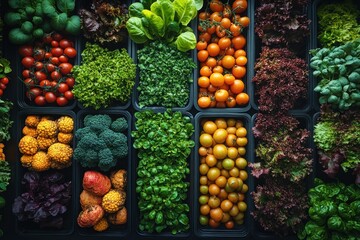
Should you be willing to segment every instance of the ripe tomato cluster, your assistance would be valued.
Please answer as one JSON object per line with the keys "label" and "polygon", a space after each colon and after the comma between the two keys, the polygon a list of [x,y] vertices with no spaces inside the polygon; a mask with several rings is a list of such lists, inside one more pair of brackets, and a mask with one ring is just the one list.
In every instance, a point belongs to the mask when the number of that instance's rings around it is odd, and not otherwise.
{"label": "ripe tomato cluster", "polygon": [[200,108],[219,107],[217,108],[242,106],[248,104],[249,100],[248,94],[244,92],[245,86],[243,79],[246,74],[247,57],[244,48],[246,44],[246,39],[242,32],[244,28],[248,27],[250,21],[248,17],[242,15],[247,9],[247,0],[235,0],[231,5],[227,3],[223,3],[219,0],[211,0],[209,4],[210,12],[206,11],[200,12],[198,16],[199,20],[198,30],[199,30],[198,42],[196,47],[198,51],[197,58],[200,63],[200,76],[197,83],[199,88],[198,95],[198,104]]}
{"label": "ripe tomato cluster", "polygon": [[1,78],[0,79],[0,97],[4,94],[4,90],[5,90],[9,82],[9,78],[7,77],[3,77]]}
{"label": "ripe tomato cluster", "polygon": [[201,122],[202,130],[199,140],[201,146],[199,146],[198,153],[201,159],[199,168],[200,176],[199,182],[200,182],[199,190],[200,194],[199,200],[200,206],[200,218],[199,220],[201,225],[208,225],[216,229],[222,222],[228,230],[233,228],[235,224],[243,225],[247,205],[245,202],[245,194],[248,190],[248,185],[244,182],[249,178],[246,170],[247,161],[244,157],[246,153],[247,137],[246,139],[247,131],[241,120],[232,118],[218,118],[214,120],[206,119]]}
{"label": "ripe tomato cluster", "polygon": [[24,68],[22,72],[23,81],[26,87],[26,96],[30,101],[34,101],[36,105],[42,106],[55,103],[59,106],[63,106],[67,105],[69,101],[73,100],[74,96],[71,90],[76,82],[70,73],[74,65],[69,60],[76,58],[77,53],[73,42],[63,37],[62,34],[54,33],[45,36],[41,41],[34,43],[34,45],[24,45],[19,48],[19,54],[23,57],[21,61],[23,68]]}

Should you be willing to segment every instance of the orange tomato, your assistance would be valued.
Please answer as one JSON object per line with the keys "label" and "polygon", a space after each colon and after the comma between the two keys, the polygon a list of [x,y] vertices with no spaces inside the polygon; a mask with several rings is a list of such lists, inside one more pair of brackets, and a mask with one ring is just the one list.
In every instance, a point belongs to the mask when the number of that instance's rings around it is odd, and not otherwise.
{"label": "orange tomato", "polygon": [[243,81],[239,80],[240,79],[235,79],[233,84],[231,85],[230,86],[230,91],[235,94],[237,94],[241,93],[244,89],[245,86],[244,85]]}
{"label": "orange tomato", "polygon": [[210,9],[214,12],[220,12],[224,10],[224,5],[221,1],[217,0],[211,0],[210,5]]}
{"label": "orange tomato", "polygon": [[231,74],[225,74],[224,76],[224,80],[225,84],[230,85],[234,83],[235,79],[235,77]]}
{"label": "orange tomato", "polygon": [[239,49],[235,51],[234,56],[236,58],[240,57],[241,56],[245,56],[246,58],[246,51],[242,49]]}
{"label": "orange tomato", "polygon": [[226,34],[226,29],[222,28],[223,27],[219,25],[217,26],[216,27],[216,35],[220,38],[225,36]]}
{"label": "orange tomato", "polygon": [[211,102],[210,97],[207,97],[203,96],[205,97],[200,97],[197,102],[198,102],[199,107],[201,108],[205,108],[209,107]]}
{"label": "orange tomato", "polygon": [[215,92],[215,97],[216,101],[226,101],[228,99],[229,95],[228,91],[224,89],[220,89]]}
{"label": "orange tomato", "polygon": [[247,0],[237,0],[233,2],[232,6],[232,10],[236,13],[242,13],[246,11],[248,4],[247,5]]}
{"label": "orange tomato", "polygon": [[206,61],[206,66],[207,66],[211,68],[215,67],[217,64],[217,60],[213,57],[208,57]]}
{"label": "orange tomato", "polygon": [[198,41],[196,45],[196,49],[200,51],[201,50],[205,50],[207,46],[207,42],[205,41]]}
{"label": "orange tomato", "polygon": [[225,29],[229,29],[231,25],[232,24],[230,19],[225,17],[223,17],[220,23],[221,26]]}
{"label": "orange tomato", "polygon": [[211,34],[208,33],[208,32],[204,32],[200,34],[199,37],[199,41],[204,41],[209,43],[211,39]]}
{"label": "orange tomato", "polygon": [[213,12],[210,16],[210,20],[212,21],[221,22],[222,18],[221,14],[218,12],[217,11]]}
{"label": "orange tomato", "polygon": [[209,120],[205,122],[203,126],[203,129],[205,133],[213,134],[217,129],[217,126],[213,121]]}
{"label": "orange tomato", "polygon": [[227,155],[227,147],[223,144],[216,144],[213,148],[213,155],[218,159],[224,159]]}
{"label": "orange tomato", "polygon": [[244,93],[239,93],[236,97],[236,101],[238,105],[244,105],[248,103],[249,102],[249,98],[248,94]]}
{"label": "orange tomato", "polygon": [[236,58],[236,64],[240,66],[245,66],[247,64],[247,60],[246,56],[240,56]]}
{"label": "orange tomato", "polygon": [[234,48],[236,49],[240,49],[244,48],[244,47],[246,44],[246,39],[241,33],[240,35],[232,38],[232,43]]}
{"label": "orange tomato", "polygon": [[198,19],[205,20],[208,18],[209,18],[210,14],[207,12],[199,12],[198,17],[200,18]]}
{"label": "orange tomato", "polygon": [[201,67],[200,72],[200,74],[201,76],[210,77],[212,73],[212,70],[209,68],[211,67],[209,67],[205,65],[206,66]]}
{"label": "orange tomato", "polygon": [[222,60],[222,65],[224,68],[231,69],[235,64],[235,59],[234,57],[229,55],[225,55]]}
{"label": "orange tomato", "polygon": [[227,37],[223,37],[219,39],[218,44],[221,50],[222,49],[226,49],[230,47],[231,45],[231,39]]}
{"label": "orange tomato", "polygon": [[230,30],[232,36],[235,37],[240,35],[241,33],[241,27],[239,25],[232,23],[229,30]]}
{"label": "orange tomato", "polygon": [[200,50],[199,52],[198,50],[197,57],[200,62],[205,62],[207,59],[209,55],[208,51],[206,50]]}
{"label": "orange tomato", "polygon": [[236,101],[234,97],[231,96],[230,95],[226,101],[226,106],[229,107],[235,107],[236,105]]}
{"label": "orange tomato", "polygon": [[220,53],[220,48],[218,44],[215,43],[211,43],[207,46],[207,50],[209,54],[209,56],[215,57],[216,56]]}
{"label": "orange tomato", "polygon": [[212,136],[215,142],[218,143],[224,143],[228,135],[228,131],[227,133],[226,129],[225,129],[220,128],[216,129]]}
{"label": "orange tomato", "polygon": [[249,17],[245,16],[243,17],[241,17],[239,21],[240,25],[243,27],[248,27],[250,22],[250,21]]}
{"label": "orange tomato", "polygon": [[207,88],[210,84],[210,82],[209,78],[205,76],[202,76],[198,78],[198,86],[200,86],[202,88]]}
{"label": "orange tomato", "polygon": [[219,87],[224,84],[224,78],[223,74],[215,72],[210,75],[210,81],[211,85],[216,86],[214,87]]}
{"label": "orange tomato", "polygon": [[232,69],[232,73],[235,77],[236,78],[240,79],[244,77],[246,73],[246,68],[243,66],[235,65]]}
{"label": "orange tomato", "polygon": [[[223,67],[219,65],[216,66],[212,69],[213,73],[221,73],[221,75],[224,71]],[[223,63],[219,61],[218,64],[219,64]]]}

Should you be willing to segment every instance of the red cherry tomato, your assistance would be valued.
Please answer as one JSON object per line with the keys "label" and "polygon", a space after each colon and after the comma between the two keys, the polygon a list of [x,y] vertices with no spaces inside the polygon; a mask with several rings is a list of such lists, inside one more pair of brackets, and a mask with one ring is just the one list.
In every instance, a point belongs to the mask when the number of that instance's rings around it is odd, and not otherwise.
{"label": "red cherry tomato", "polygon": [[51,49],[51,53],[54,57],[58,57],[62,55],[64,51],[63,50],[63,49],[59,47],[56,47]]}
{"label": "red cherry tomato", "polygon": [[51,42],[51,46],[54,48],[59,47],[59,42],[55,40],[54,40],[52,41]]}
{"label": "red cherry tomato", "polygon": [[61,34],[57,33],[53,33],[52,37],[55,41],[59,41],[63,39],[63,36]]}
{"label": "red cherry tomato", "polygon": [[44,80],[42,80],[39,85],[42,87],[51,86],[50,81],[46,79]]}
{"label": "red cherry tomato", "polygon": [[0,89],[5,90],[6,89],[6,85],[2,83],[0,83]]}
{"label": "red cherry tomato", "polygon": [[43,72],[41,71],[36,71],[34,74],[36,79],[39,81],[41,81],[47,79],[47,75]]}
{"label": "red cherry tomato", "polygon": [[68,47],[73,47],[73,43],[70,41],[66,39],[62,39],[59,43],[60,47],[64,49]]}
{"label": "red cherry tomato", "polygon": [[66,81],[65,81],[67,85],[71,88],[73,88],[73,87],[75,83],[75,79],[72,77],[66,78]]}
{"label": "red cherry tomato", "polygon": [[59,106],[64,106],[68,104],[68,101],[65,97],[61,96],[59,97],[57,97],[56,101]]}
{"label": "red cherry tomato", "polygon": [[64,55],[60,55],[62,56],[59,56],[59,62],[63,63],[67,63],[68,61],[68,57]]}
{"label": "red cherry tomato", "polygon": [[22,74],[23,78],[29,78],[30,76],[30,70],[26,69],[22,71]]}
{"label": "red cherry tomato", "polygon": [[0,96],[4,95],[3,94],[3,90],[1,88],[0,90]]}
{"label": "red cherry tomato", "polygon": [[29,89],[26,93],[27,98],[32,101],[33,100],[37,97],[41,95],[42,94],[42,90],[40,88],[36,87]]}
{"label": "red cherry tomato", "polygon": [[38,48],[40,49],[35,49],[34,52],[34,59],[38,61],[40,61],[44,60],[45,56],[45,52],[46,53],[44,49]]}
{"label": "red cherry tomato", "polygon": [[33,65],[35,61],[33,57],[24,57],[21,62],[24,67],[27,68],[31,68]]}
{"label": "red cherry tomato", "polygon": [[35,62],[34,66],[35,64],[35,69],[38,70],[39,70],[43,69],[44,65],[43,62],[38,62],[40,61],[36,62]]}
{"label": "red cherry tomato", "polygon": [[67,84],[65,83],[60,83],[58,87],[58,91],[61,93],[64,93],[69,90],[69,88]]}
{"label": "red cherry tomato", "polygon": [[22,57],[29,57],[33,55],[33,47],[29,45],[23,45],[25,46],[21,46],[18,51],[19,53]]}
{"label": "red cherry tomato", "polygon": [[74,93],[73,95],[72,91],[69,90],[64,93],[64,97],[68,100],[73,100],[74,97]]}
{"label": "red cherry tomato", "polygon": [[71,71],[73,67],[73,65],[69,63],[61,63],[59,66],[60,70],[63,75],[69,74]]}
{"label": "red cherry tomato", "polygon": [[37,96],[34,101],[35,101],[36,104],[40,106],[42,106],[46,104],[46,100],[45,97],[40,95],[41,96]]}
{"label": "red cherry tomato", "polygon": [[55,69],[55,65],[51,63],[49,63],[45,65],[46,67],[47,72],[50,73],[54,71]]}
{"label": "red cherry tomato", "polygon": [[34,79],[30,78],[26,78],[24,81],[25,85],[29,87],[33,87],[35,84],[35,83]]}
{"label": "red cherry tomato", "polygon": [[45,55],[45,59],[50,59],[52,56],[53,55],[49,52],[46,52]]}
{"label": "red cherry tomato", "polygon": [[8,77],[4,77],[2,78],[1,78],[0,82],[6,85],[10,82],[9,81]]}
{"label": "red cherry tomato", "polygon": [[55,81],[59,81],[57,80],[61,79],[62,75],[61,73],[57,71],[53,71],[51,74],[51,79]]}
{"label": "red cherry tomato", "polygon": [[50,103],[54,103],[57,99],[56,95],[52,92],[46,92],[45,95],[46,102]]}
{"label": "red cherry tomato", "polygon": [[51,43],[53,40],[52,36],[50,35],[52,34],[46,34],[43,38],[43,42],[47,44],[51,44]]}
{"label": "red cherry tomato", "polygon": [[59,64],[59,60],[58,57],[51,57],[50,60],[51,63],[57,66]]}
{"label": "red cherry tomato", "polygon": [[72,58],[76,57],[77,51],[74,49],[76,48],[68,47],[64,50],[64,54],[70,58]]}

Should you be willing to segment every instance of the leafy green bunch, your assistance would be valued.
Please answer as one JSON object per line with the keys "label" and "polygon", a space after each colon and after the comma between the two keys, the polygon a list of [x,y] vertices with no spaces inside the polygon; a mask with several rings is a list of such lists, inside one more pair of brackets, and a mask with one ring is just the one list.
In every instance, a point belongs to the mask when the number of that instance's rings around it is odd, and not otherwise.
{"label": "leafy green bunch", "polygon": [[81,54],[82,58],[81,65],[74,66],[72,71],[76,81],[73,91],[76,98],[86,107],[92,107],[96,109],[103,107],[107,107],[112,103],[116,101],[121,103],[125,103],[129,100],[134,84],[136,73],[136,66],[131,58],[125,49],[117,49],[112,51],[97,44],[92,44],[87,41],[85,48]]}
{"label": "leafy green bunch", "polygon": [[319,162],[323,167],[326,174],[331,177],[335,177],[341,168],[346,172],[353,170],[356,175],[360,164],[360,113],[355,110],[351,111],[349,110],[341,114],[323,106],[321,110],[321,115],[314,127],[314,141],[317,147],[319,156]]}
{"label": "leafy green bunch", "polygon": [[11,108],[13,105],[14,104],[10,101],[0,99],[0,143],[6,141],[10,140],[11,137],[10,132],[10,128],[12,127],[13,121],[11,121],[10,116],[10,112]]}
{"label": "leafy green bunch", "polygon": [[136,43],[140,44],[155,40],[161,40],[173,44],[181,51],[185,52],[195,48],[196,44],[196,37],[192,29],[188,25],[197,15],[197,11],[201,9],[203,4],[202,0],[140,0],[140,2],[135,2],[129,6],[129,11],[130,17],[126,24],[130,38]]}
{"label": "leafy green bunch", "polygon": [[357,7],[352,0],[346,0],[342,2],[332,3],[328,3],[320,5],[317,11],[319,29],[318,38],[321,45],[328,48],[334,46],[345,44],[346,42],[355,40],[360,38],[360,25],[357,20],[360,16],[360,12]]}
{"label": "leafy green bunch", "polygon": [[329,48],[319,48],[311,50],[310,52],[313,56],[310,61],[310,67],[314,70],[312,74],[320,80],[314,90],[320,94],[319,103],[322,104],[328,103],[335,109],[343,111],[351,108],[352,107],[360,107],[360,38],[356,40],[337,47]]}
{"label": "leafy green bunch", "polygon": [[334,239],[358,239],[360,232],[360,189],[359,185],[353,184],[347,186],[344,184],[339,182],[327,183],[322,182],[320,179],[315,179],[315,186],[309,190],[308,194],[310,201],[310,207],[308,211],[310,219],[306,224],[302,231],[298,235],[299,239],[315,240]]}
{"label": "leafy green bunch", "polygon": [[196,65],[190,57],[185,53],[181,52],[175,48],[168,45],[168,44],[156,41],[149,44],[138,50],[138,66],[140,70],[139,73],[139,84],[137,88],[139,92],[139,103],[140,107],[149,106],[178,107],[184,107],[189,102],[192,79],[191,74]]}
{"label": "leafy green bunch", "polygon": [[147,232],[161,232],[166,230],[174,234],[189,230],[189,206],[186,201],[187,197],[187,193],[190,185],[186,178],[189,173],[188,158],[194,145],[194,141],[190,139],[194,131],[194,128],[188,116],[184,116],[179,112],[173,112],[169,109],[163,113],[157,113],[148,110],[135,113],[136,122],[135,129],[132,133],[134,140],[133,146],[137,151],[137,155],[139,159],[137,170],[136,190],[138,197],[138,205],[140,212],[140,219],[139,230]]}
{"label": "leafy green bunch", "polygon": [[12,10],[10,12],[6,13],[4,19],[7,24],[12,27],[9,33],[9,41],[19,45],[31,42],[35,39],[40,39],[47,33],[54,31],[62,32],[68,34],[75,35],[80,32],[80,17],[72,14],[75,8],[75,0],[8,0],[9,5]]}

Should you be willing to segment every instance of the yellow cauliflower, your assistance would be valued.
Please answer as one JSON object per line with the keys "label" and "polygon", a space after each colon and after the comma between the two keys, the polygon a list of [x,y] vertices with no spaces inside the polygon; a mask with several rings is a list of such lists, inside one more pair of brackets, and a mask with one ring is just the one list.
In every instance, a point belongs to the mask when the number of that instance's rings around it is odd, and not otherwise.
{"label": "yellow cauliflower", "polygon": [[106,218],[102,218],[99,222],[94,225],[93,228],[96,231],[101,232],[107,230],[109,226],[108,222]]}
{"label": "yellow cauliflower", "polygon": [[112,190],[111,189],[108,193],[103,196],[102,202],[102,206],[105,212],[112,213],[114,213],[118,211],[124,205],[126,198],[126,193],[122,191]]}
{"label": "yellow cauliflower", "polygon": [[58,130],[58,128],[56,122],[51,120],[46,120],[42,121],[38,124],[37,129],[38,136],[46,138],[51,138],[56,137]]}
{"label": "yellow cauliflower", "polygon": [[31,167],[31,164],[33,160],[33,155],[22,155],[22,158],[21,156],[20,161],[23,167]]}
{"label": "yellow cauliflower", "polygon": [[37,140],[33,137],[29,136],[26,136],[22,137],[18,144],[19,150],[21,153],[29,155],[34,155],[38,150],[38,145]]}
{"label": "yellow cauliflower", "polygon": [[5,160],[5,155],[3,151],[4,146],[5,147],[3,143],[0,143],[0,161],[3,160]]}
{"label": "yellow cauliflower", "polygon": [[23,135],[28,135],[36,138],[37,136],[36,128],[32,127],[24,126],[24,128],[22,130]]}
{"label": "yellow cauliflower", "polygon": [[25,120],[25,125],[32,128],[36,128],[38,124],[40,121],[40,116],[32,115],[28,115]]}
{"label": "yellow cauliflower", "polygon": [[70,162],[71,162],[71,158],[73,153],[73,150],[69,145],[61,143],[53,143],[48,149],[48,154],[52,161],[54,161],[61,164],[66,164]]}
{"label": "yellow cauliflower", "polygon": [[31,163],[31,168],[35,171],[39,171],[37,172],[44,171],[45,171],[49,169],[50,167],[50,160],[48,154],[42,151],[38,151],[33,157],[33,161]]}
{"label": "yellow cauliflower", "polygon": [[59,132],[57,138],[57,139],[60,143],[69,144],[70,144],[73,138],[73,134],[71,133],[67,133]]}
{"label": "yellow cauliflower", "polygon": [[37,139],[39,149],[43,150],[47,150],[51,145],[57,142],[57,139],[55,138],[47,138],[38,136]]}
{"label": "yellow cauliflower", "polygon": [[59,131],[63,133],[71,133],[73,131],[74,127],[74,122],[72,118],[68,116],[62,116],[57,120],[58,126]]}

